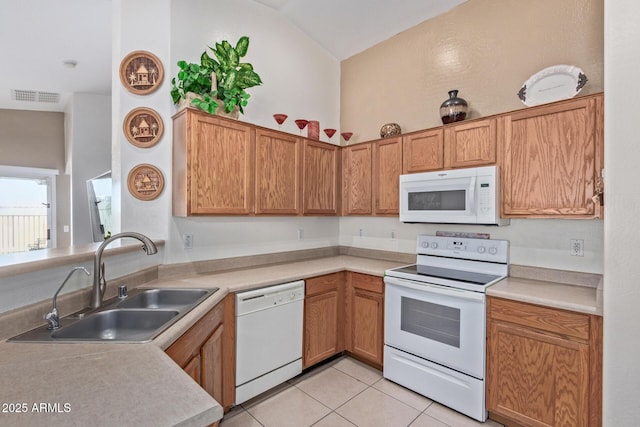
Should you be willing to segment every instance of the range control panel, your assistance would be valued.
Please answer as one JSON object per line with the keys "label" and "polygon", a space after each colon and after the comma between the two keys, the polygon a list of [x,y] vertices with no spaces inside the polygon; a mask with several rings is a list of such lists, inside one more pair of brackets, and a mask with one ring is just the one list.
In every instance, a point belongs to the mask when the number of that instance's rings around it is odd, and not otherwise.
{"label": "range control panel", "polygon": [[443,257],[503,263],[508,263],[509,244],[508,240],[456,237],[435,236],[427,235],[419,235],[417,241],[417,254],[422,255],[442,256]]}

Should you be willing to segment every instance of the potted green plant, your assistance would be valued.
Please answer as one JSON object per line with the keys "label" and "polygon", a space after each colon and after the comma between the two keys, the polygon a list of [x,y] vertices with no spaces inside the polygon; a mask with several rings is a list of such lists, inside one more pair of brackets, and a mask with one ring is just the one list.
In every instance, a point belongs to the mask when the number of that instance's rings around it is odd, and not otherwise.
{"label": "potted green plant", "polygon": [[234,48],[228,41],[216,42],[215,47],[209,47],[213,54],[213,58],[206,51],[202,53],[199,64],[178,61],[179,70],[176,77],[172,79],[171,96],[175,104],[184,99],[190,105],[191,105],[213,114],[223,112],[237,116],[237,111],[244,114],[244,108],[247,104],[250,96],[246,91],[248,88],[262,84],[261,78],[254,70],[252,64],[239,62],[246,55],[249,45],[249,37],[243,36],[238,41]]}

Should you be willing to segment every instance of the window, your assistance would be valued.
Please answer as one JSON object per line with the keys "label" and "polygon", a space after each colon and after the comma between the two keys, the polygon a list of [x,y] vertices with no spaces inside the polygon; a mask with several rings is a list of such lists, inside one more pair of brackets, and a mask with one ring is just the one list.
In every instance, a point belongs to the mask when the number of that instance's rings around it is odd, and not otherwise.
{"label": "window", "polygon": [[55,170],[1,166],[0,171],[0,254],[4,254],[29,251],[55,247],[55,239],[51,232],[55,207],[55,195],[54,190],[55,176],[59,173]]}

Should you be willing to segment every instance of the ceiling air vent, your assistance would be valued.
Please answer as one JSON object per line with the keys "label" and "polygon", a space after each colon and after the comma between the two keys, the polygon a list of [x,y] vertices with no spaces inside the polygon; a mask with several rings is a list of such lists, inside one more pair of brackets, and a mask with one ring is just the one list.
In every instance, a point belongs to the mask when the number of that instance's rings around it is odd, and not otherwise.
{"label": "ceiling air vent", "polygon": [[58,103],[60,99],[60,93],[45,92],[28,90],[12,90],[12,99],[18,101],[32,102],[51,103]]}

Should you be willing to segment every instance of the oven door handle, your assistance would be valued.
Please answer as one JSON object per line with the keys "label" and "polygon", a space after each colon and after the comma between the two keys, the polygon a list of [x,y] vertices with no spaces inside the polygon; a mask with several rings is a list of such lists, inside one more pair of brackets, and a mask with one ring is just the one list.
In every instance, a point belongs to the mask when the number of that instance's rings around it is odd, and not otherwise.
{"label": "oven door handle", "polygon": [[385,284],[395,286],[407,288],[414,290],[447,296],[480,302],[484,301],[485,297],[484,293],[463,290],[447,287],[429,284],[420,282],[420,283],[409,280],[386,276],[385,279]]}

